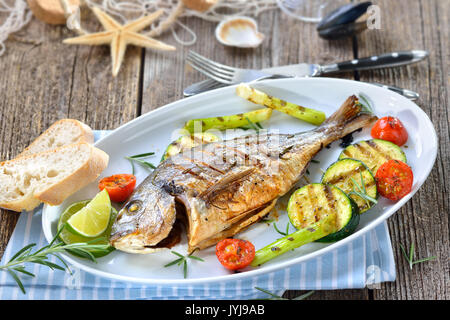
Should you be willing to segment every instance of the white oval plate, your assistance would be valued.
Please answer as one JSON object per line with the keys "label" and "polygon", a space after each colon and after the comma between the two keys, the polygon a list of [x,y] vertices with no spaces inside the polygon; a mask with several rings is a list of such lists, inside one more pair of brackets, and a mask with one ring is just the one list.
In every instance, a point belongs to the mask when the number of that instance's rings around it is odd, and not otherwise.
{"label": "white oval plate", "polygon": [[[400,118],[409,132],[409,139],[404,150],[414,174],[414,182],[412,192],[398,202],[392,202],[381,198],[376,206],[362,215],[360,225],[354,234],[333,244],[311,243],[283,255],[255,269],[247,268],[245,272],[233,273],[228,271],[217,261],[213,247],[194,253],[206,261],[189,260],[188,279],[183,279],[182,267],[174,266],[165,268],[164,265],[177,258],[168,250],[148,255],[128,254],[117,250],[95,263],[69,255],[65,255],[66,260],[73,265],[93,274],[119,280],[153,284],[174,284],[178,285],[240,279],[259,275],[305,261],[335,249],[351,241],[367,232],[385,220],[409,200],[425,181],[433,166],[437,152],[437,137],[433,126],[427,115],[414,103],[399,95],[383,88],[355,81],[327,78],[304,78],[300,79],[283,79],[259,83],[255,86],[274,96],[305,106],[323,110],[328,117],[341,105],[348,96],[362,93],[371,101],[375,114],[380,117],[390,115]],[[235,86],[219,89],[171,103],[139,117],[115,130],[94,145],[110,154],[110,161],[107,169],[102,173],[102,177],[114,174],[131,172],[130,163],[123,157],[152,151],[157,152],[155,156],[147,160],[157,165],[167,145],[174,139],[173,132],[182,127],[187,119],[240,113],[261,108],[235,95]],[[59,216],[68,205],[76,201],[92,198],[98,191],[96,181],[67,199],[59,206],[44,206],[42,222],[45,236],[48,242],[54,237]],[[271,119],[262,125],[269,130],[278,130],[282,133],[293,133],[312,129],[313,126],[279,112],[274,112]],[[247,230],[239,234],[240,238],[251,240],[258,249],[281,237],[275,230],[272,224],[256,223]],[[320,163],[310,163],[308,179],[313,182],[319,182],[323,170],[336,160],[342,148],[336,140],[329,149],[325,148],[315,157]],[[277,224],[279,229],[284,230],[289,220],[283,210],[286,206],[289,193],[279,201],[277,212],[279,217]],[[354,141],[370,139],[370,127],[354,135]],[[186,238],[171,250],[186,254]],[[148,172],[136,165],[138,184],[144,179]]]}

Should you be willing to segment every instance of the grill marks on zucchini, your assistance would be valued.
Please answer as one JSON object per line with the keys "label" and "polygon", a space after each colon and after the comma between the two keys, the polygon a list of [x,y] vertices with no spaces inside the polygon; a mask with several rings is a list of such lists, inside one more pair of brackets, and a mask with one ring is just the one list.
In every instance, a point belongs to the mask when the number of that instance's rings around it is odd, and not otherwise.
{"label": "grill marks on zucchini", "polygon": [[358,208],[348,196],[341,190],[335,186],[318,183],[314,183],[305,186],[295,191],[291,196],[288,205],[287,210],[290,221],[297,229],[302,229],[309,228],[313,225],[325,220],[328,216],[336,215],[335,224],[335,232],[326,236],[323,241],[327,242],[340,240],[353,232],[359,223],[359,213]]}
{"label": "grill marks on zucchini", "polygon": [[[322,183],[335,185],[347,194],[349,194],[354,190],[365,189],[368,196],[375,199],[377,198],[377,190],[375,178],[372,173],[363,162],[353,159],[343,159],[334,163],[327,169],[322,178]],[[355,201],[361,214],[366,211],[374,204],[369,201],[355,194],[351,194],[350,198]],[[355,186],[355,182],[359,184]]]}
{"label": "grill marks on zucchini", "polygon": [[380,166],[385,162],[392,159],[402,161],[406,163],[406,156],[400,147],[388,141],[377,139],[372,139],[374,140],[361,141],[351,145],[344,149],[338,159],[351,158],[362,161],[375,175]]}
{"label": "grill marks on zucchini", "polygon": [[324,185],[323,187],[327,200],[328,206],[329,206],[331,210],[335,210],[335,204],[336,200],[333,194],[331,189],[328,185]]}

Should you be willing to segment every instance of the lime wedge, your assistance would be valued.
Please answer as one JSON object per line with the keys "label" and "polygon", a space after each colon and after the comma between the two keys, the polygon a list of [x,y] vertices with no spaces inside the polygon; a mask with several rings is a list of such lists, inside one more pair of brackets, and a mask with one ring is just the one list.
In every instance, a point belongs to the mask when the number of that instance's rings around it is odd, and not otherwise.
{"label": "lime wedge", "polygon": [[104,190],[98,193],[89,203],[74,214],[67,220],[67,224],[70,231],[76,234],[84,237],[93,238],[100,236],[107,228],[109,224],[111,212],[111,201],[105,188]]}
{"label": "lime wedge", "polygon": [[[91,200],[87,200],[74,203],[67,208],[65,210],[61,215],[57,226],[57,230],[60,230],[70,217],[75,214],[88,204]],[[59,239],[66,244],[81,243],[85,243],[94,239],[86,237],[73,233],[67,228],[63,228],[59,235]],[[117,214],[117,210],[113,207],[111,207],[111,211],[109,225],[105,231],[97,238],[96,244],[108,244],[112,226]],[[113,251],[114,251],[114,247],[111,246],[109,250],[105,251],[104,250],[100,251],[93,249],[89,251],[97,258],[103,257]],[[78,256],[75,252],[70,252],[75,255]]]}

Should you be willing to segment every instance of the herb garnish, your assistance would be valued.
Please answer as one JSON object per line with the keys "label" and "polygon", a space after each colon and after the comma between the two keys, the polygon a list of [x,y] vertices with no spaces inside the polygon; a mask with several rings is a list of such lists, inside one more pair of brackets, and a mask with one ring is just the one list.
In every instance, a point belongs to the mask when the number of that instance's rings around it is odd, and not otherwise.
{"label": "herb garnish", "polygon": [[[23,293],[26,293],[24,286],[18,275],[20,273],[33,277],[35,277],[34,274],[26,270],[24,264],[27,263],[31,263],[40,264],[48,267],[53,270],[57,269],[63,271],[67,271],[72,274],[71,270],[65,261],[60,257],[59,253],[66,252],[71,252],[77,254],[90,260],[96,263],[96,259],[91,251],[94,250],[98,252],[109,252],[110,248],[110,244],[94,244],[101,239],[95,239],[85,243],[80,243],[66,244],[62,242],[56,242],[61,232],[64,228],[66,224],[64,224],[58,231],[55,236],[49,244],[33,252],[31,252],[36,245],[36,243],[29,244],[21,249],[11,258],[7,264],[0,266],[0,270],[7,271],[17,283]],[[63,266],[48,261],[50,256],[54,256],[61,262]]]}
{"label": "herb garnish", "polygon": [[410,269],[412,270],[413,265],[424,262],[436,259],[438,257],[434,256],[433,256],[426,258],[421,259],[414,261],[414,243],[411,243],[410,249],[409,252],[409,257],[407,254],[402,244],[400,244],[400,247],[405,258],[408,261]]}
{"label": "herb garnish", "polygon": [[313,294],[314,292],[315,291],[310,291],[304,294],[294,298],[290,299],[284,298],[277,295],[267,290],[257,287],[254,288],[265,293],[273,297],[266,300],[303,300],[307,298]]}
{"label": "herb garnish", "polygon": [[153,164],[146,161],[142,160],[143,158],[147,158],[155,154],[154,152],[150,152],[148,153],[138,154],[136,155],[124,157],[130,161],[132,168],[132,174],[134,175],[135,173],[134,162],[136,162],[146,168],[154,169],[156,168]]}
{"label": "herb garnish", "polygon": [[[249,128],[253,129],[254,130],[255,130],[258,134],[260,129],[264,129],[263,128],[259,122],[253,123],[255,122],[252,122],[247,116],[246,119],[247,120],[249,124]],[[245,128],[247,127],[242,127]]]}
{"label": "herb garnish", "polygon": [[289,230],[290,222],[288,222],[286,228],[286,232],[283,232],[279,230],[275,222],[273,224],[276,231],[280,234],[284,236],[287,236],[289,234]]}
{"label": "herb garnish", "polygon": [[362,107],[362,111],[365,112],[373,113],[373,109],[372,106],[368,100],[367,96],[363,95],[365,94],[360,93],[358,98],[362,100],[363,100],[364,103],[358,102]]}
{"label": "herb garnish", "polygon": [[204,260],[191,254],[184,256],[181,254],[175,251],[171,251],[173,254],[178,256],[179,258],[165,265],[164,266],[164,267],[168,267],[177,264],[179,267],[182,263],[183,265],[183,270],[184,278],[187,278],[187,258],[193,259],[204,262]]}
{"label": "herb garnish", "polygon": [[[375,204],[377,203],[377,200],[374,198],[368,195],[367,192],[365,185],[365,183],[361,172],[358,173],[360,173],[361,183],[361,187],[351,176],[351,179],[353,183],[353,191],[351,191],[348,193],[349,195],[353,194],[358,196],[365,200],[368,207],[369,205],[369,201]],[[355,187],[357,187],[359,191],[357,191],[356,192]]]}

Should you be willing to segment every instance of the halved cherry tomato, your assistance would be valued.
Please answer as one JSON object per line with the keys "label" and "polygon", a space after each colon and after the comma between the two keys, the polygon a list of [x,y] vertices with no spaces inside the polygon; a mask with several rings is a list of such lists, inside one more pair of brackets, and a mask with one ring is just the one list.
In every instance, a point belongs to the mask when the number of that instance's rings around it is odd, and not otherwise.
{"label": "halved cherry tomato", "polygon": [[389,116],[378,119],[374,125],[371,130],[371,136],[376,139],[380,139],[389,141],[399,146],[404,145],[408,139],[408,134],[404,126],[401,121],[397,118]]}
{"label": "halved cherry tomato", "polygon": [[400,199],[406,195],[410,192],[413,184],[413,173],[410,167],[405,163],[401,161],[397,160],[389,160],[380,166],[376,173],[375,177],[377,182],[377,186],[379,193],[384,197],[396,201]]}
{"label": "halved cherry tomato", "polygon": [[216,244],[216,255],[221,264],[228,269],[233,270],[244,268],[249,265],[254,258],[255,254],[255,249],[254,245],[250,242],[245,240],[237,239],[225,239]]}
{"label": "halved cherry tomato", "polygon": [[117,174],[109,177],[106,177],[100,180],[99,185],[100,190],[106,189],[110,197],[111,201],[116,202],[122,202],[126,200],[134,190],[136,183],[136,177],[131,174]]}

